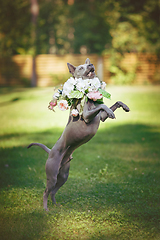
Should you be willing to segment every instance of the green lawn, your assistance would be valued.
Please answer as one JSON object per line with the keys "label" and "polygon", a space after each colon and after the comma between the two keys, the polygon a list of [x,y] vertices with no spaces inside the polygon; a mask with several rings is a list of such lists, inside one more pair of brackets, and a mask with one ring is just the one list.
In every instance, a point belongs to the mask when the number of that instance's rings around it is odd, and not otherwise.
{"label": "green lawn", "polygon": [[68,120],[68,111],[62,112],[57,109],[56,114],[46,109],[53,93],[52,88],[38,89],[12,89],[4,88],[0,89],[0,210],[0,240],[51,239],[55,240],[66,239],[124,240],[129,239],[135,240],[142,239],[160,239],[160,86],[132,86],[120,87],[108,86],[106,90],[112,94],[112,100],[106,100],[106,105],[110,106],[117,100],[124,101],[132,110],[126,114],[121,108],[115,112],[116,120],[108,119],[105,123],[101,123],[100,127],[96,135],[91,141],[77,149],[74,153],[68,181],[59,191],[56,196],[58,206],[53,206],[49,198],[49,210],[47,214],[43,209],[42,197],[46,182],[45,169],[45,162],[48,154],[40,148],[34,147],[30,149],[25,148],[32,142],[41,142],[52,148],[62,132]]}

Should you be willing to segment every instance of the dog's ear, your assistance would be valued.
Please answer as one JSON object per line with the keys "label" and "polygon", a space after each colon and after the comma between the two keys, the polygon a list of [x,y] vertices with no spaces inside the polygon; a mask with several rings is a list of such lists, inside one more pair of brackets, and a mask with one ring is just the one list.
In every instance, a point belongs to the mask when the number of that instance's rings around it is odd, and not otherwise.
{"label": "dog's ear", "polygon": [[87,58],[85,62],[85,64],[89,64],[88,65],[91,63],[89,58]]}
{"label": "dog's ear", "polygon": [[68,68],[70,73],[74,76],[74,74],[76,67],[75,68],[72,64],[68,63],[67,64]]}

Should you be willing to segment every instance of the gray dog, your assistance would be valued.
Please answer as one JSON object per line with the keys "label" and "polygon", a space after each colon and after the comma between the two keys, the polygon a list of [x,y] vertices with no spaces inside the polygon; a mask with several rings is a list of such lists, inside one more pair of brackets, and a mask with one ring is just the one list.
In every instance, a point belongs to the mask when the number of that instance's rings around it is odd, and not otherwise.
{"label": "gray dog", "polygon": [[[72,158],[72,154],[76,148],[89,141],[96,133],[99,127],[100,121],[104,122],[108,117],[113,119],[115,118],[114,111],[118,108],[122,107],[124,111],[128,112],[130,108],[123,103],[119,101],[109,108],[103,104],[98,104],[92,100],[88,99],[84,104],[83,112],[81,116],[73,117],[70,111],[70,113],[68,122],[61,136],[53,147],[52,149],[47,148],[46,146],[40,143],[31,143],[28,148],[34,145],[37,145],[44,149],[49,155],[46,164],[46,168],[47,184],[46,189],[43,196],[43,205],[45,210],[48,210],[47,205],[48,196],[50,195],[53,203],[56,203],[55,196],[56,193],[62,185],[66,182],[68,178],[70,165],[70,161]],[[74,78],[91,79],[95,78],[95,67],[91,64],[89,59],[86,59],[86,63],[75,68],[72,64],[67,63],[69,71],[73,76]],[[76,109],[80,104],[81,100],[80,99]]]}

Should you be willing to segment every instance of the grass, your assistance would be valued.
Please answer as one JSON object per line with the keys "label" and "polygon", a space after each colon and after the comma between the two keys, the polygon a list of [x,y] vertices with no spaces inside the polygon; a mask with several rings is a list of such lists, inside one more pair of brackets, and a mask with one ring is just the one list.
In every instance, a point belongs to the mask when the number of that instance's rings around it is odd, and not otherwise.
{"label": "grass", "polygon": [[45,162],[48,156],[43,150],[37,147],[26,149],[27,144],[35,141],[43,143],[50,147],[56,142],[63,130],[68,120],[68,112],[51,112],[46,108],[52,94],[52,88],[38,89],[14,89],[4,88],[0,89],[0,189],[0,235],[2,240],[49,239],[59,240],[64,239],[96,239],[104,240],[149,239],[160,240],[160,93],[160,86],[154,86],[114,87],[110,86],[106,89],[112,94],[112,100],[106,100],[108,107],[117,100],[123,100],[131,109],[131,113],[125,113],[119,108],[116,112],[116,120],[109,119],[101,125],[96,135],[91,141],[77,149],[74,153],[68,181],[59,191],[56,196],[59,206],[53,206],[49,198],[49,214],[43,210],[42,197],[46,182],[45,169]]}

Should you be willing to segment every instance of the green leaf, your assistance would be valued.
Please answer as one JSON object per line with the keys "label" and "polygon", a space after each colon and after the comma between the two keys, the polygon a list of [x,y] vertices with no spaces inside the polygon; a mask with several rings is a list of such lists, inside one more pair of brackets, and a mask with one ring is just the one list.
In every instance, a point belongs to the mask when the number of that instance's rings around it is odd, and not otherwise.
{"label": "green leaf", "polygon": [[99,104],[103,104],[104,102],[103,103],[103,98],[101,99],[97,99],[96,103],[97,102]]}
{"label": "green leaf", "polygon": [[102,96],[106,98],[111,99],[111,94],[102,89],[98,89],[98,90],[102,95]]}
{"label": "green leaf", "polygon": [[70,96],[70,98],[77,98],[78,99],[83,98],[84,95],[85,94],[77,90],[75,91],[71,91]]}
{"label": "green leaf", "polygon": [[85,102],[85,96],[84,96],[81,101],[80,106],[79,115],[82,115]]}

